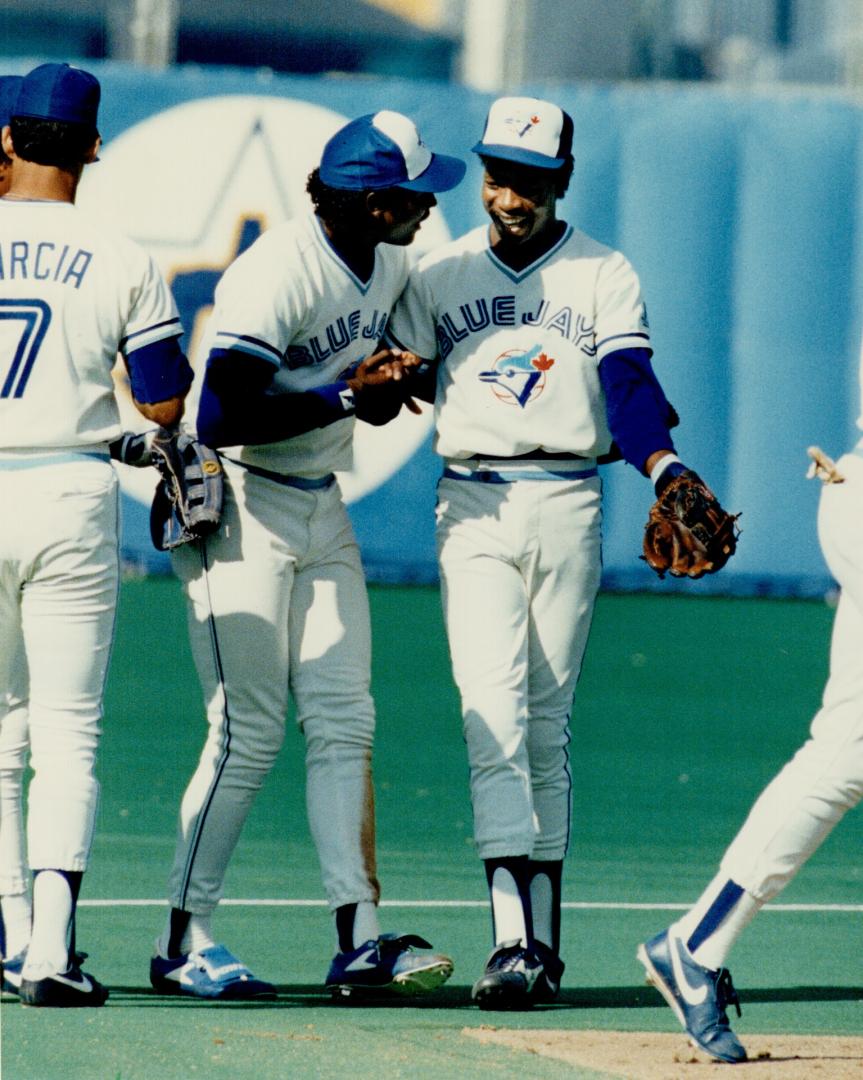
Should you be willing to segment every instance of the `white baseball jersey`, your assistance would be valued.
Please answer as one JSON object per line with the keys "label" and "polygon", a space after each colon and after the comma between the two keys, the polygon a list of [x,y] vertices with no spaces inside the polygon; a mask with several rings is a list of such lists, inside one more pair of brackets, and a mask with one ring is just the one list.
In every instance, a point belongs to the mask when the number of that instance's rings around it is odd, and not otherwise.
{"label": "white baseball jersey", "polygon": [[153,260],[139,246],[68,203],[0,199],[0,445],[1,449],[77,447],[103,443],[120,435],[120,422],[111,373],[119,349],[125,356],[146,345],[178,335],[182,332],[173,298]]}
{"label": "white baseball jersey", "polygon": [[[207,356],[212,348],[236,350],[268,361],[276,370],[275,385],[289,392],[301,392],[338,381],[346,369],[373,353],[385,329],[392,306],[407,281],[408,257],[401,247],[383,244],[376,247],[373,273],[367,282],[361,282],[330,244],[316,215],[312,214],[269,229],[227,269],[216,290],[214,310],[204,344]],[[312,477],[352,467],[353,415],[331,424],[276,443],[222,448],[227,457],[288,475]]]}
{"label": "white baseball jersey", "polygon": [[478,454],[515,457],[538,449],[594,457],[609,451],[611,442],[597,366],[605,355],[618,349],[649,346],[649,333],[638,277],[625,257],[568,225],[559,242],[531,265],[517,273],[498,259],[489,244],[489,228],[484,225],[422,258],[391,317],[389,336],[398,344],[428,359],[440,354],[436,400],[436,450],[446,458],[462,458]]}

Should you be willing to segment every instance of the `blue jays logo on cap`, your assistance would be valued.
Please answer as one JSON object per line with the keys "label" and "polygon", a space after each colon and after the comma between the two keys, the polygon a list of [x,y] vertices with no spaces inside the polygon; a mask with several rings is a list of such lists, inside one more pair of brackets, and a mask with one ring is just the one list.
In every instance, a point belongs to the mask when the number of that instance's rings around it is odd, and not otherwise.
{"label": "blue jays logo on cap", "polygon": [[359,191],[400,187],[422,192],[443,192],[455,187],[464,176],[466,165],[460,159],[432,152],[422,140],[413,122],[402,114],[389,110],[384,110],[374,114],[368,114],[350,122],[334,135],[325,146],[320,163],[320,178],[328,186],[337,189]]}
{"label": "blue jays logo on cap", "polygon": [[39,66],[23,77],[17,99],[13,107],[12,116],[80,124],[95,128],[100,100],[100,84],[92,74],[64,63],[48,63]]}
{"label": "blue jays logo on cap", "polygon": [[482,139],[472,147],[474,153],[540,168],[557,169],[564,165],[571,154],[573,133],[573,122],[571,117],[557,105],[540,99],[523,97],[504,97],[496,100],[490,108]]}
{"label": "blue jays logo on cap", "polygon": [[0,76],[0,128],[8,125],[10,121],[13,107],[17,99],[22,81],[22,76]]}

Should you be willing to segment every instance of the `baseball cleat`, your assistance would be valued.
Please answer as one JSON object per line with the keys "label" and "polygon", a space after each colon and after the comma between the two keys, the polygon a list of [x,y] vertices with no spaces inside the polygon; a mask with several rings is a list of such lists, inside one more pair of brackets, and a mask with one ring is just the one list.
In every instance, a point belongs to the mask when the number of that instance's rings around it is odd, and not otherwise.
{"label": "baseball cleat", "polygon": [[[22,1004],[28,1006],[55,1007],[92,1007],[103,1006],[109,995],[107,989],[92,976],[81,970],[80,966],[87,954],[75,953],[67,971],[50,973],[39,979],[31,980],[23,976],[23,967],[18,992]],[[4,987],[6,979],[4,974]]]}
{"label": "baseball cleat", "polygon": [[648,982],[658,990],[672,1009],[694,1045],[718,1061],[735,1063],[747,1060],[746,1052],[729,1025],[725,1006],[731,1004],[741,1016],[738,996],[727,968],[711,970],[700,965],[694,960],[682,942],[666,930],[638,947],[637,958],[645,968]]}
{"label": "baseball cleat", "polygon": [[407,995],[429,992],[436,989],[448,979],[454,970],[453,961],[446,955],[435,953],[416,953],[414,949],[432,949],[431,944],[418,935],[387,933],[372,939],[352,951],[336,953],[324,982],[336,1001],[358,995],[383,992]]}
{"label": "baseball cleat", "polygon": [[[539,981],[543,974],[543,964],[534,952],[524,947],[519,940],[499,944],[490,955],[483,976],[473,985],[472,996],[482,1010],[514,1010],[530,1008],[536,1000],[546,1000],[534,995]],[[551,991],[555,984],[549,981],[548,987]]]}
{"label": "baseball cleat", "polygon": [[27,950],[23,950],[19,954],[2,960],[2,992],[18,996],[20,988],[24,963]]}
{"label": "baseball cleat", "polygon": [[530,996],[533,1002],[547,1004],[554,1002],[558,996],[565,965],[558,955],[541,942],[534,941],[533,951],[542,964],[542,970],[534,983]]}
{"label": "baseball cleat", "polygon": [[175,958],[165,958],[157,953],[152,957],[150,967],[150,982],[158,993],[188,996],[210,1000],[224,1000],[273,999],[276,995],[275,986],[258,978],[222,945],[214,945],[196,952],[191,952]]}

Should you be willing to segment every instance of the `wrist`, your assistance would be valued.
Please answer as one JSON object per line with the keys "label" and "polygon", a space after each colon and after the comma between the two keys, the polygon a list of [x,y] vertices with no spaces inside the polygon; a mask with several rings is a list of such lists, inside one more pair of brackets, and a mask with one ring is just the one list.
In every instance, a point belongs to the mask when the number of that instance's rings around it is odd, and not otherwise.
{"label": "wrist", "polygon": [[671,480],[686,470],[685,466],[677,455],[669,452],[659,459],[650,470],[649,478],[654,487],[655,492],[658,497]]}

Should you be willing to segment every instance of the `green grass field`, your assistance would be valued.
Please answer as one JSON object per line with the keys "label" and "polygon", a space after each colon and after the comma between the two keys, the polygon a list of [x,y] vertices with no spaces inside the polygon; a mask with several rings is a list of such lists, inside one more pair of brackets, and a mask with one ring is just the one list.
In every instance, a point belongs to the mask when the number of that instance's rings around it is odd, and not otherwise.
{"label": "green grass field", "polygon": [[[203,711],[188,649],[181,595],[173,579],[125,582],[108,694],[100,770],[103,794],[91,870],[84,879],[78,943],[90,953],[89,967],[112,991],[106,1009],[89,1011],[27,1010],[8,1000],[2,1007],[2,1080],[167,1080],[200,1076],[247,1078],[495,1077],[518,1071],[531,1078],[586,1076],[553,1061],[478,1045],[461,1033],[490,1021],[470,1005],[469,990],[491,946],[483,873],[472,848],[466,760],[435,589],[372,588],[378,733],[375,760],[383,926],[420,932],[456,959],[455,975],[442,991],[424,1000],[363,1007],[331,1005],[321,986],[334,942],[305,818],[301,738],[294,729],[251,816],[228,875],[225,903],[214,921],[219,937],[280,991],[277,1002],[246,1005],[170,1001],[149,990],[147,961],[164,917],[163,899],[179,800],[203,740]],[[644,986],[634,953],[637,943],[672,919],[670,906],[694,901],[758,792],[804,738],[826,676],[832,610],[820,603],[770,600],[602,595],[599,604],[573,719],[574,836],[566,873],[564,928],[565,989],[557,1006],[492,1019],[495,1024],[515,1027],[674,1031],[677,1023],[654,991]],[[752,1032],[859,1033],[863,1024],[863,918],[859,911],[789,910],[783,906],[756,919],[732,960],[745,1014],[734,1026],[743,1039]],[[857,905],[863,902],[860,816],[850,815],[781,897],[780,905]]]}

